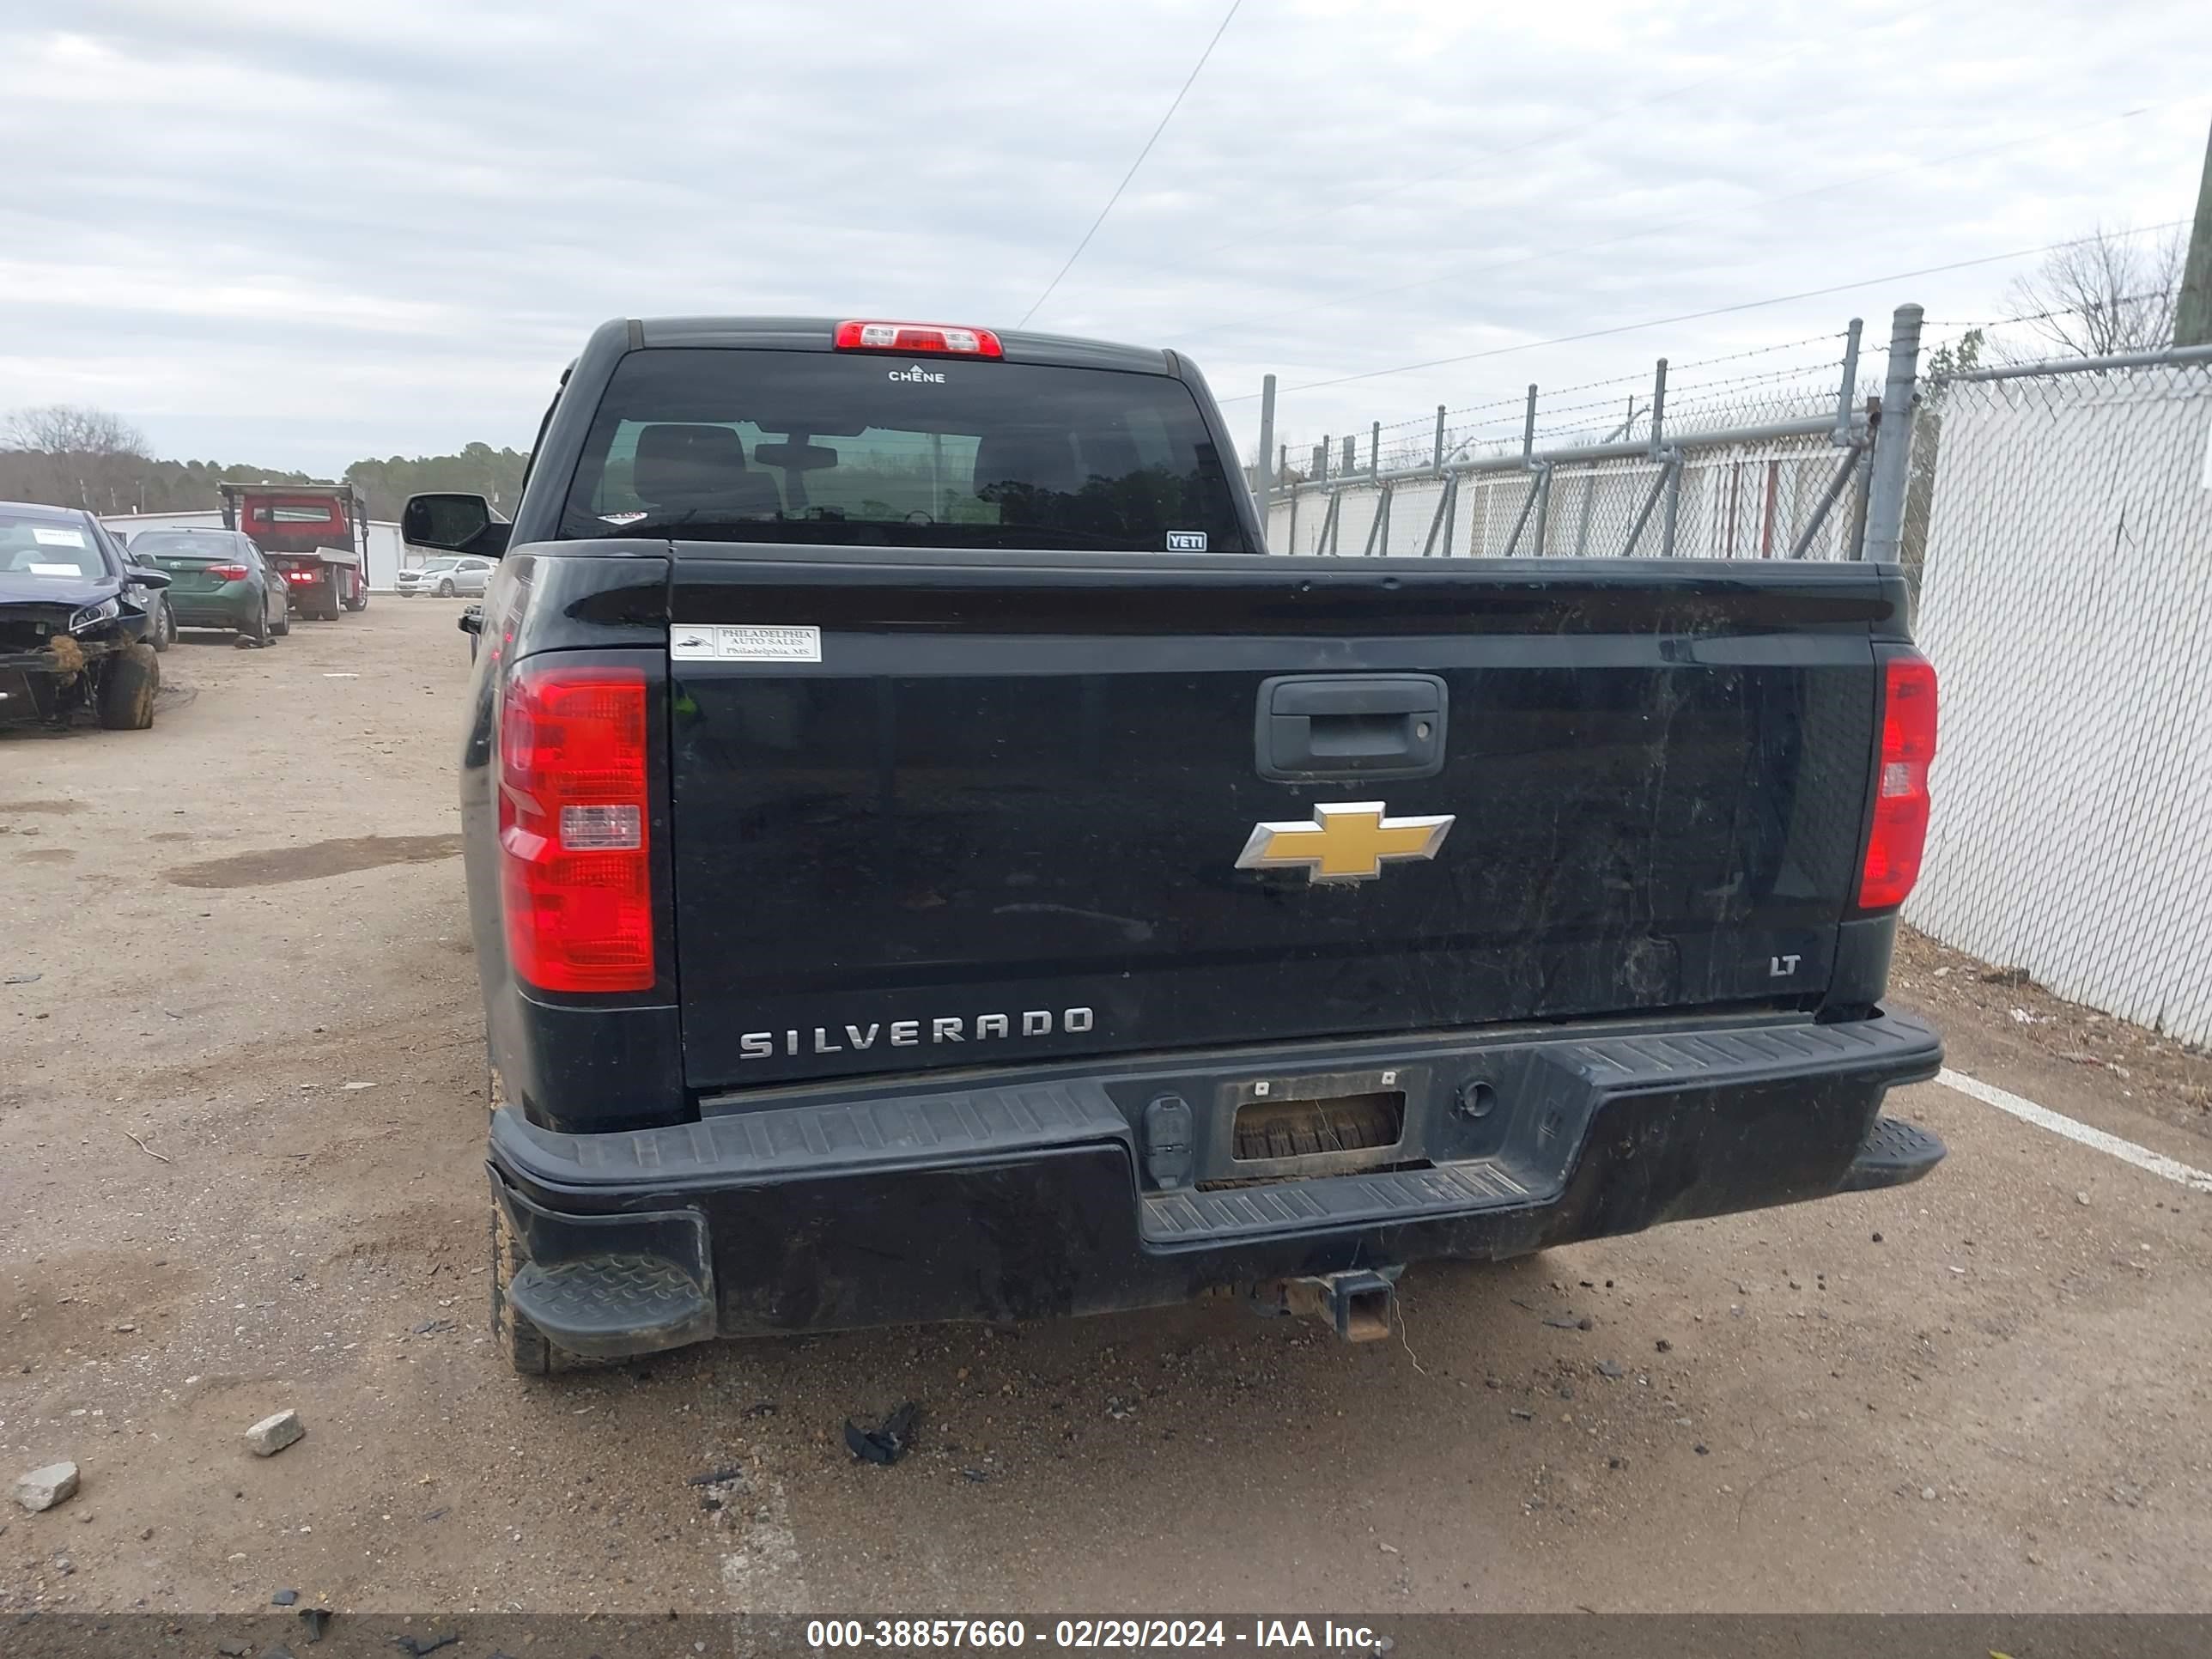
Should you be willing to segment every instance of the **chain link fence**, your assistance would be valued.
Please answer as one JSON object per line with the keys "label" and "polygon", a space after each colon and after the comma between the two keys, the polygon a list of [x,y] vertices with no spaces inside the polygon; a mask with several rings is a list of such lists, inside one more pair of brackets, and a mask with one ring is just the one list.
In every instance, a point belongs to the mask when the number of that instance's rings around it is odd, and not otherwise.
{"label": "chain link fence", "polygon": [[1942,725],[1927,861],[1905,917],[1936,938],[1993,963],[2021,967],[2051,991],[2192,1042],[2212,1043],[2212,361],[2202,351],[1972,373],[1928,386],[1917,428],[1903,550],[1921,580],[1917,638],[1942,675]]}
{"label": "chain link fence", "polygon": [[1327,556],[1526,556],[1856,557],[1863,532],[1871,422],[1856,386],[1860,326],[1670,369],[1662,360],[1650,376],[1625,376],[1458,409],[1438,408],[1431,420],[1373,424],[1366,434],[1327,437],[1298,453],[1285,443],[1275,459],[1280,486],[1269,492],[1268,543],[1276,554]]}

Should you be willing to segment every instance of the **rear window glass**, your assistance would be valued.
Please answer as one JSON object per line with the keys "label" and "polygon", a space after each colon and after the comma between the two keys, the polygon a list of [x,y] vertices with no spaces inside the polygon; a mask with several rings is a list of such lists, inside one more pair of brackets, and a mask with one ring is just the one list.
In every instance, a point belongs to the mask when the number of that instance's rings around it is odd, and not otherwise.
{"label": "rear window glass", "polygon": [[663,349],[632,353],[621,362],[602,401],[567,503],[563,534],[856,545],[1249,552],[1229,495],[1229,474],[1188,386],[1168,376],[996,362],[735,349]]}
{"label": "rear window glass", "polygon": [[283,524],[324,524],[334,521],[334,512],[328,507],[306,505],[257,506],[253,515],[258,521]]}
{"label": "rear window glass", "polygon": [[131,552],[141,558],[190,558],[228,559],[239,556],[238,547],[230,535],[215,532],[145,532],[131,539]]}

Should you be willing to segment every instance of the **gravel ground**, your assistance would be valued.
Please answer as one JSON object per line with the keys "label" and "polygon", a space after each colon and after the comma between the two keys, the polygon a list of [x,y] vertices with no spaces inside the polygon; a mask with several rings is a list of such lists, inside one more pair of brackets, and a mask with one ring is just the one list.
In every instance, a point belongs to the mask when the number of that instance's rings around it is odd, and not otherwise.
{"label": "gravel ground", "polygon": [[[1407,1275],[1397,1339],[1358,1349],[1220,1304],[997,1332],[947,1327],[708,1348],[526,1387],[484,1336],[487,1201],[480,1164],[483,1077],[449,776],[466,654],[450,604],[385,600],[255,653],[189,640],[163,659],[171,686],[151,733],[0,734],[0,863],[7,915],[0,1010],[0,1478],[74,1459],[82,1490],[50,1513],[0,1512],[0,1608],[246,1612],[293,1588],[303,1601],[354,1609],[1083,1611],[2212,1608],[2212,1238],[2209,1199],[1930,1084],[1894,1103],[1948,1139],[1953,1158],[1919,1186],[1568,1249],[1504,1267],[1421,1266]],[[2033,1043],[2004,1012],[2033,987],[1935,992],[1933,947],[1912,946],[1903,975],[1948,1024],[1954,1066],[2203,1166],[2184,1073],[2151,1094],[2112,1021],[2094,1065]],[[919,1449],[894,1468],[855,1464],[841,1431],[911,1399],[922,1407]],[[250,1454],[245,1430],[291,1407],[307,1432],[271,1458]]]}

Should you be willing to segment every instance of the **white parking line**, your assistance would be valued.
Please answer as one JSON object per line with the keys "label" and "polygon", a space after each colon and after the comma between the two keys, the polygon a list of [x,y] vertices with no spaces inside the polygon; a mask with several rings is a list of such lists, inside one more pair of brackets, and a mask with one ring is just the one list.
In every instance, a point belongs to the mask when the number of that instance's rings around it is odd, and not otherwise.
{"label": "white parking line", "polygon": [[1936,1081],[1955,1091],[1986,1103],[2026,1121],[2108,1154],[2130,1164],[2197,1191],[2212,1194],[2212,1174],[2081,1122],[1970,1076],[1947,1068],[1940,1072]]}
{"label": "white parking line", "polygon": [[800,1613],[812,1606],[794,1533],[790,1523],[788,1501],[782,1482],[758,1465],[733,1502],[738,1531],[738,1547],[723,1557],[721,1572],[728,1609],[739,1613]]}

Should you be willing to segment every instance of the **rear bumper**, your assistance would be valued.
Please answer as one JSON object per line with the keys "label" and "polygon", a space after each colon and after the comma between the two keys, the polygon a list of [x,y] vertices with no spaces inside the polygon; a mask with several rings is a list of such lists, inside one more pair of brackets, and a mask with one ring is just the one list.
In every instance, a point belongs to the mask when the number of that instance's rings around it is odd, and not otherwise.
{"label": "rear bumper", "polygon": [[[602,1355],[647,1352],[704,1337],[828,1329],[919,1321],[1027,1319],[1176,1303],[1218,1287],[1445,1258],[1503,1259],[1559,1243],[1915,1180],[1943,1155],[1940,1142],[1878,1115],[1887,1089],[1936,1074],[1941,1042],[1921,1023],[1890,1014],[1850,1024],[1677,1023],[1578,1033],[1317,1045],[1293,1051],[1161,1061],[1139,1070],[902,1095],[878,1089],[642,1131],[570,1135],[534,1127],[511,1108],[495,1115],[489,1158],[492,1183],[529,1260],[513,1300],[562,1346]],[[1392,1169],[1206,1189],[1208,1103],[1243,1079],[1364,1076],[1379,1058],[1406,1091],[1407,1133]],[[1198,1157],[1163,1155],[1161,1122],[1130,1100],[1163,1092],[1199,1100]],[[1472,1078],[1490,1083],[1492,1104],[1476,1115],[1458,1106]]]}
{"label": "rear bumper", "polygon": [[207,628],[249,630],[263,604],[260,596],[250,589],[236,593],[200,593],[179,596],[172,589],[169,601],[173,619],[179,628]]}

